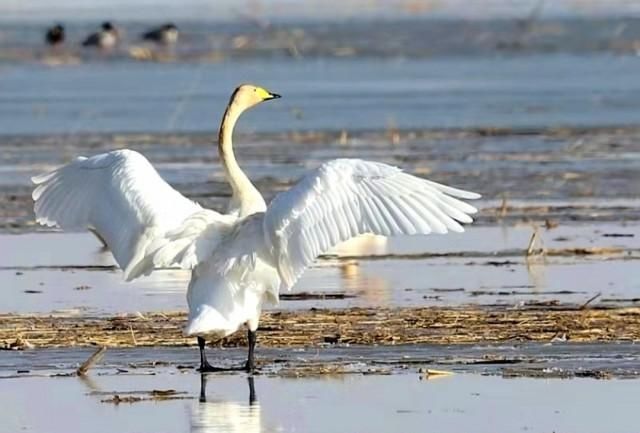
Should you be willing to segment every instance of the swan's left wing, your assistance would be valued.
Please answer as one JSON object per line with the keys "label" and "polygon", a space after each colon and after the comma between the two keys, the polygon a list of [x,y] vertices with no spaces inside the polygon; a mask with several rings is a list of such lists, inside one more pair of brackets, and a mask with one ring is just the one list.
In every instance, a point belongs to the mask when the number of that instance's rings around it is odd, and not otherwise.
{"label": "swan's left wing", "polygon": [[141,269],[140,264],[145,258],[149,244],[168,231],[176,228],[188,217],[203,210],[200,206],[185,197],[164,181],[146,158],[137,152],[124,149],[96,155],[89,158],[79,157],[72,162],[53,171],[33,178],[36,186],[32,194],[36,219],[40,224],[59,227],[66,230],[94,230],[107,244],[115,259],[124,271],[127,279],[150,272],[152,268]]}
{"label": "swan's left wing", "polygon": [[304,270],[319,255],[339,243],[361,234],[370,233],[387,236],[436,233],[459,232],[465,231],[459,223],[472,223],[470,215],[476,212],[475,208],[455,198],[472,199],[480,198],[478,194],[453,188],[407,174],[397,168],[385,164],[353,159],[338,159],[326,163],[308,175],[288,191],[278,195],[269,206],[262,221],[266,248],[280,275],[283,287],[291,288]]}

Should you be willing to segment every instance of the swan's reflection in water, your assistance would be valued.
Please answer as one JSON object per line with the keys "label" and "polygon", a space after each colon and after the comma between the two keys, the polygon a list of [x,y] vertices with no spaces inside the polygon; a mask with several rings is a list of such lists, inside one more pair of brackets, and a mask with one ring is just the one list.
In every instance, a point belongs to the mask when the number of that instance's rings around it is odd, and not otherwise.
{"label": "swan's reflection in water", "polygon": [[190,420],[190,432],[222,433],[224,432],[239,433],[250,433],[262,431],[261,416],[261,409],[256,396],[253,376],[248,378],[249,394],[247,403],[233,401],[207,400],[206,393],[207,378],[206,374],[201,374],[200,402],[193,405]]}
{"label": "swan's reflection in water", "polygon": [[333,252],[342,257],[354,257],[350,259],[341,259],[339,267],[343,287],[347,293],[356,295],[367,305],[384,305],[391,302],[392,293],[387,280],[379,276],[373,275],[368,275],[362,271],[358,259],[359,256],[382,255],[387,253],[388,238],[381,236],[366,234],[351,239],[334,247]]}
{"label": "swan's reflection in water", "polygon": [[344,257],[351,257],[375,255],[382,255],[387,253],[388,239],[387,237],[370,234],[363,234],[339,244],[332,248],[331,253]]}

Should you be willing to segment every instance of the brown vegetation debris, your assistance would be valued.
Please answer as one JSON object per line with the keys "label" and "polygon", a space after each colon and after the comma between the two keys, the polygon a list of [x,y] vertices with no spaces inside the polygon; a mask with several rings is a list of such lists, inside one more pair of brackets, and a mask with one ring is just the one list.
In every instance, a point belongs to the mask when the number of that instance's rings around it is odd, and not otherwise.
{"label": "brown vegetation debris", "polygon": [[[259,344],[263,346],[282,347],[327,345],[327,336],[339,336],[340,344],[450,344],[509,341],[516,335],[531,341],[549,341],[561,333],[570,341],[582,342],[605,341],[640,341],[640,308],[600,308],[596,307],[581,309],[577,306],[556,305],[552,309],[541,306],[516,309],[505,307],[473,307],[453,308],[449,307],[387,308],[312,309],[307,311],[284,311],[264,313],[259,331]],[[184,337],[182,331],[186,318],[183,312],[145,314],[144,319],[135,314],[113,318],[64,317],[12,315],[0,315],[0,341],[8,349],[19,335],[36,347],[80,347],[85,346],[132,347],[131,333],[135,332],[137,346],[178,346],[194,344],[193,338]],[[221,341],[224,346],[237,346],[245,344],[244,332],[239,332]]]}

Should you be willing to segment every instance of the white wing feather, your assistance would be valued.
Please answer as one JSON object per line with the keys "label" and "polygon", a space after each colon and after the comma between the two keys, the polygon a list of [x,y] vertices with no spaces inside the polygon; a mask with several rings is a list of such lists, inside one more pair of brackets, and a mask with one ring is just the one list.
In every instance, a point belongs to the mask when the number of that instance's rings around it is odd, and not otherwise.
{"label": "white wing feather", "polygon": [[[177,227],[154,240],[148,247],[146,260],[151,260],[153,263],[152,267],[165,267],[177,265],[185,269],[192,269],[201,263],[209,259],[218,246],[231,232],[238,217],[232,215],[222,215],[214,211],[204,209],[188,217]],[[142,268],[148,268],[148,265],[143,264]]]}
{"label": "white wing feather", "polygon": [[308,175],[288,191],[278,195],[269,206],[263,218],[263,227],[266,245],[282,280],[283,287],[291,288],[304,270],[319,255],[339,243],[361,234],[370,233],[387,236],[438,233],[445,233],[449,230],[459,232],[465,231],[459,223],[472,223],[472,218],[468,215],[477,212],[475,208],[453,197],[468,199],[480,198],[478,194],[449,187],[404,173],[400,169],[385,164],[353,159],[338,159],[326,163]]}
{"label": "white wing feather", "polygon": [[37,185],[32,195],[35,202],[34,209],[37,221],[43,225],[56,226],[68,230],[80,230],[93,229],[104,239],[121,268],[125,270],[125,278],[130,279],[142,273],[148,273],[151,269],[134,269],[144,258],[148,245],[164,233],[177,227],[188,217],[202,209],[199,205],[187,199],[164,181],[145,157],[132,150],[118,150],[86,158],[82,157],[50,173],[34,177],[32,181]]}

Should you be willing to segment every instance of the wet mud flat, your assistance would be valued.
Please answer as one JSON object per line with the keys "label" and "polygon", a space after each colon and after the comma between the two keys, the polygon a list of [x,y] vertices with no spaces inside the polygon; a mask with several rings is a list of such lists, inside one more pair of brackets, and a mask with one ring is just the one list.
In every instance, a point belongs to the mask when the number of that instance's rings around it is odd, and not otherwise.
{"label": "wet mud flat", "polygon": [[[631,126],[615,128],[521,128],[399,129],[391,126],[386,130],[277,132],[260,135],[246,133],[237,137],[237,152],[244,168],[268,200],[297,181],[306,171],[332,158],[355,157],[374,160],[400,166],[407,172],[484,194],[477,223],[486,225],[500,223],[515,224],[550,221],[550,224],[603,221],[637,221],[639,204],[631,198],[640,196],[639,183],[633,181],[638,173],[640,129]],[[29,177],[65,164],[76,155],[89,155],[124,147],[140,151],[156,166],[163,177],[183,194],[207,207],[222,209],[230,194],[215,154],[214,133],[164,134],[145,134],[123,133],[0,137],[0,230],[23,233],[34,228]]]}
{"label": "wet mud flat", "polygon": [[[499,343],[366,345],[337,344],[301,347],[259,347],[255,376],[294,378],[321,377],[337,377],[347,375],[390,375],[409,374],[418,375],[422,379],[435,379],[457,374],[478,374],[514,378],[531,378],[564,379],[568,378],[623,379],[640,378],[640,353],[633,342],[601,343],[579,343],[556,340],[549,343],[512,341]],[[100,347],[70,347],[4,351],[0,357],[0,379],[36,377],[90,377],[116,375],[154,375],[196,372],[198,353],[196,345],[189,347]],[[226,368],[242,366],[246,358],[246,349],[242,347],[218,347],[208,349],[209,358],[215,365]],[[229,370],[219,375],[245,375],[241,372]]]}

